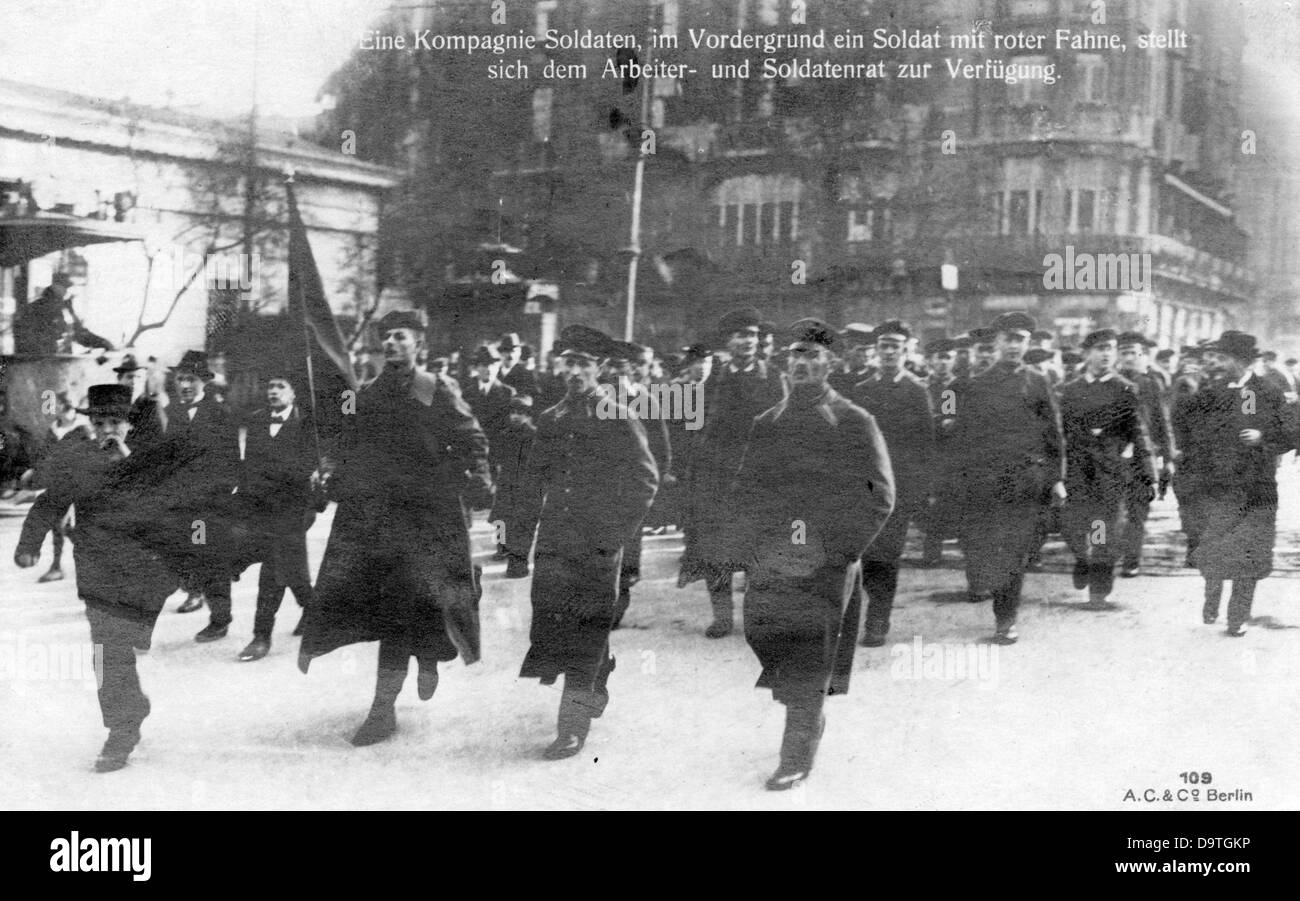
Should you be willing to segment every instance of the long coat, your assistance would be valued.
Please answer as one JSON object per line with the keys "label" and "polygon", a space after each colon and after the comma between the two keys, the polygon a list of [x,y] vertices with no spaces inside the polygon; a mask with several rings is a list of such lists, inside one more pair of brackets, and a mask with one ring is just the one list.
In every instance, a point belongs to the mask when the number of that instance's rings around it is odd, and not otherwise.
{"label": "long coat", "polygon": [[191,540],[183,567],[187,584],[228,577],[231,564],[230,528],[234,512],[233,492],[238,480],[240,461],[237,430],[225,407],[208,394],[199,401],[192,419],[183,406],[175,405],[169,409],[166,433],[157,446],[185,476],[170,494],[171,513],[193,531]]}
{"label": "long coat", "polygon": [[712,579],[733,571],[721,562],[727,551],[720,539],[734,518],[730,503],[732,480],[741,461],[754,419],[782,399],[785,389],[779,374],[759,359],[749,369],[733,372],[730,364],[716,364],[704,384],[704,420],[691,453],[690,470],[686,475],[687,508],[684,515],[685,547],[678,583],[680,588],[698,579]]}
{"label": "long coat", "polygon": [[[656,493],[659,477],[641,424],[624,409],[596,392],[583,396],[571,395],[539,416],[537,436],[530,457],[529,485],[536,494],[539,514],[531,596],[532,603],[531,644],[519,675],[550,680],[562,672],[594,673],[603,654],[617,601],[622,546],[635,537]],[[598,406],[610,415],[597,416]]]}
{"label": "long coat", "polygon": [[960,459],[955,467],[960,494],[957,500],[959,530],[971,591],[994,591],[1021,572],[1038,534],[1038,519],[1053,483],[1064,478],[1063,440],[1057,403],[1046,377],[1023,366],[999,363],[957,384],[956,419],[952,440]]}
{"label": "long coat", "polygon": [[865,559],[892,564],[900,558],[904,548],[909,523],[924,511],[935,474],[935,447],[933,413],[925,382],[901,368],[895,377],[881,378],[879,371],[854,387],[850,400],[871,414],[884,436],[894,477],[895,491],[895,506],[890,518],[865,555]]}
{"label": "long coat", "polygon": [[94,441],[79,441],[68,446],[66,457],[25,518],[16,553],[38,555],[46,533],[57,527],[71,505],[76,504],[76,524],[72,534],[78,593],[86,605],[94,641],[149,649],[154,625],[165,601],[178,585],[177,550],[189,537],[189,525],[168,513],[168,495],[186,475],[157,454],[135,453],[124,459],[114,449],[104,450]]}
{"label": "long coat", "polygon": [[244,458],[234,506],[235,520],[242,528],[243,540],[236,544],[233,570],[236,575],[253,562],[277,560],[298,570],[300,581],[310,582],[305,555],[306,515],[311,508],[311,476],[318,464],[310,431],[296,406],[274,436],[270,435],[271,415],[268,410],[258,410],[248,416]]}
{"label": "long coat", "polygon": [[[487,439],[466,405],[447,383],[427,373],[389,368],[357,394],[355,415],[345,417],[346,429],[340,440],[332,482],[338,507],[317,580],[315,608],[308,610],[301,651],[313,657],[352,643],[389,639],[407,643],[415,656],[451,660],[458,654],[442,607],[469,613],[476,627],[480,588],[470,553],[468,518],[460,498],[463,490],[488,491]],[[478,655],[461,647],[467,663]]]}
{"label": "long coat", "polygon": [[736,520],[728,531],[734,542],[734,564],[749,574],[744,604],[745,636],[763,668],[756,687],[770,688],[779,702],[810,691],[847,692],[857,621],[843,613],[857,591],[857,560],[881,530],[895,505],[894,477],[884,439],[872,416],[827,387],[815,392],[794,391],[755,420],[735,483]]}
{"label": "long coat", "polygon": [[[1276,478],[1277,457],[1294,446],[1287,425],[1284,396],[1274,386],[1253,373],[1239,388],[1220,381],[1205,382],[1189,399],[1183,414],[1188,418],[1188,444],[1184,449],[1183,472],[1187,481],[1195,486],[1199,541],[1190,558],[1205,577],[1214,579],[1263,578],[1271,573],[1278,501]],[[1247,428],[1261,432],[1261,443],[1253,447],[1244,444],[1238,435]]]}

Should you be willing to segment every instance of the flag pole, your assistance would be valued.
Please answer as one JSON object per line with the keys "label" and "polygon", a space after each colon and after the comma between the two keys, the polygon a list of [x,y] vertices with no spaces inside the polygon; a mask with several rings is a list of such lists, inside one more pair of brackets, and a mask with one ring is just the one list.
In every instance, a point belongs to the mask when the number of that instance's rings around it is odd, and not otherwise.
{"label": "flag pole", "polygon": [[[296,313],[300,318],[302,326],[303,350],[305,360],[309,415],[314,454],[317,462],[318,473],[323,463],[320,446],[317,411],[317,403],[311,347],[311,339],[302,282],[299,276],[296,292],[290,291],[289,303],[293,304],[296,300],[298,308]],[[285,172],[287,197],[294,214],[298,215],[296,198],[293,189],[295,170],[290,166]],[[290,273],[294,269],[290,261]],[[294,240],[291,232],[290,241]],[[299,297],[294,297],[295,292]]]}

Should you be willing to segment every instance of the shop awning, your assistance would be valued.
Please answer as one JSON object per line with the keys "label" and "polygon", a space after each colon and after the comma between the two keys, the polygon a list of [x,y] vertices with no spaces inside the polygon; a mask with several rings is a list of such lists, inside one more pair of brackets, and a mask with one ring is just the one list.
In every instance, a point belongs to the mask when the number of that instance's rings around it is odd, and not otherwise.
{"label": "shop awning", "polygon": [[16,266],[51,253],[69,248],[108,242],[144,240],[144,233],[118,223],[50,213],[38,213],[34,215],[0,219],[0,267]]}

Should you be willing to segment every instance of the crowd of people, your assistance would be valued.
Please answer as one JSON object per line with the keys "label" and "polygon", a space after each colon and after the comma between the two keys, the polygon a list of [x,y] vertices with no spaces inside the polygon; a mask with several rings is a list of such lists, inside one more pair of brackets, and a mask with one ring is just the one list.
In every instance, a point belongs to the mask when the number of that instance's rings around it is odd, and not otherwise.
{"label": "crowd of people", "polygon": [[[230,581],[261,562],[252,638],[239,659],[264,658],[286,587],[301,605],[299,666],[356,641],[380,643],[374,701],[352,743],[371,745],[397,732],[395,703],[415,659],[419,697],[434,696],[440,662],[478,659],[482,568],[471,555],[470,511],[486,511],[505,578],[532,578],[530,644],[519,675],[563,685],[549,760],[575,756],[609,701],[610,637],[633,601],[643,535],[677,526],[685,537],[677,587],[704,581],[713,615],[704,635],[717,640],[735,631],[735,590],[743,590],[743,633],[763,669],[757,683],[787,708],[779,765],[767,787],[788,789],[808,777],[825,724],[824,699],[847,691],[855,647],[886,644],[908,530],[921,531],[924,566],[940,565],[948,540],[957,539],[973,603],[992,602],[994,642],[1014,644],[1024,582],[1050,533],[1059,532],[1074,555],[1073,581],[1092,609],[1108,609],[1116,578],[1139,575],[1149,505],[1170,489],[1178,502],[1189,564],[1204,576],[1204,622],[1215,623],[1228,582],[1227,635],[1243,635],[1257,582],[1272,570],[1279,456],[1296,446],[1300,422],[1293,360],[1282,367],[1248,335],[1230,330],[1201,345],[1158,351],[1143,333],[1099,328],[1068,349],[1025,313],[1011,312],[963,336],[920,342],[903,321],[833,327],[811,318],[777,329],[752,310],[735,310],[698,344],[667,356],[583,326],[569,326],[541,361],[511,332],[456,359],[427,359],[421,318],[395,311],[381,321],[383,367],[358,359],[362,388],[338,435],[316,435],[290,372],[272,371],[265,382],[265,406],[239,422],[209,390],[215,378],[203,353],[190,351],[172,371],[176,396],[168,403],[142,384],[130,357],[118,368],[122,383],[91,387],[82,434],[66,400],[35,483],[45,488],[26,519],[14,560],[33,567],[47,533],[56,535],[54,576],[70,507],[78,587],[105,663],[99,699],[109,736],[96,765],[103,772],[124,767],[150,710],[135,671],[134,649],[146,648],[165,601],[178,587],[188,592],[183,610],[211,609],[199,643],[224,639],[232,623]],[[654,403],[626,403],[664,382],[700,393],[703,417],[696,429]],[[306,531],[330,500],[339,504],[315,583],[307,566]]]}

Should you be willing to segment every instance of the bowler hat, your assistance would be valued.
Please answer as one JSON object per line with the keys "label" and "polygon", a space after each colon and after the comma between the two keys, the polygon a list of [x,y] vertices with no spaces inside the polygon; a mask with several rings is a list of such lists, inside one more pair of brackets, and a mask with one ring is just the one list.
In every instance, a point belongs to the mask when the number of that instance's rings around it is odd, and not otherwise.
{"label": "bowler hat", "polygon": [[835,349],[838,335],[825,321],[809,317],[798,320],[786,327],[783,333],[782,345],[787,348],[796,343],[807,343],[818,344],[830,349]]}
{"label": "bowler hat", "polygon": [[1255,336],[1235,330],[1227,330],[1222,333],[1218,340],[1205,346],[1203,350],[1222,353],[1247,362],[1252,361],[1260,355],[1257,349]]}
{"label": "bowler hat", "polygon": [[1097,344],[1104,342],[1112,342],[1117,341],[1117,333],[1114,329],[1108,328],[1095,330],[1084,337],[1081,345],[1083,350],[1087,350]]}
{"label": "bowler hat", "polygon": [[996,318],[991,326],[995,333],[1012,332],[1023,332],[1030,334],[1037,330],[1037,324],[1035,319],[1021,310],[1004,313]]}
{"label": "bowler hat", "polygon": [[86,409],[79,409],[78,412],[91,416],[110,416],[125,419],[130,413],[132,398],[132,392],[129,386],[114,383],[90,386],[88,393],[88,405]]}
{"label": "bowler hat", "polygon": [[136,358],[130,353],[124,355],[118,366],[114,367],[113,371],[118,373],[133,372],[145,368],[137,363]]}
{"label": "bowler hat", "polygon": [[509,332],[502,335],[497,345],[501,351],[507,351],[522,346],[518,333]]}
{"label": "bowler hat", "polygon": [[485,345],[481,345],[475,351],[469,361],[470,365],[488,365],[498,361],[498,357]]}
{"label": "bowler hat", "polygon": [[425,330],[426,326],[415,311],[394,310],[387,313],[378,324],[378,331],[382,334],[399,329],[405,329],[422,334]]}
{"label": "bowler hat", "polygon": [[581,325],[571,325],[562,330],[556,343],[560,356],[582,356],[598,362],[612,355],[614,339],[599,330]]}
{"label": "bowler hat", "polygon": [[192,375],[207,381],[214,379],[214,374],[208,367],[206,355],[202,351],[194,350],[188,350],[184,354],[180,362],[170,369],[177,375]]}

